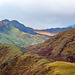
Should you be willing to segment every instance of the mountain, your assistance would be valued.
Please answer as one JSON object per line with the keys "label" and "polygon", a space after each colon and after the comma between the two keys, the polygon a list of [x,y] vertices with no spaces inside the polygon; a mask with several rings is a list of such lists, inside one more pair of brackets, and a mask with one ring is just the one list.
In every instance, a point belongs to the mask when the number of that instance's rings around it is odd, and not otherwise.
{"label": "mountain", "polygon": [[29,54],[25,54],[22,52],[22,48],[23,50],[24,48],[13,45],[5,44],[0,44],[0,75],[75,75],[75,63],[71,63],[59,61],[54,61],[51,59],[46,58],[42,56],[39,56],[35,54],[33,55]]}
{"label": "mountain", "polygon": [[44,57],[52,58],[54,60],[58,60],[71,62],[75,62],[75,29],[70,29],[72,30],[63,31],[56,35],[52,37],[46,41],[40,44],[35,45],[27,47],[28,52],[27,50],[27,52],[31,54],[37,54],[41,56],[46,56]]}
{"label": "mountain", "polygon": [[[21,30],[23,26],[23,24],[21,28],[21,24],[17,21],[2,20],[1,22],[0,20],[0,75],[75,75],[75,29],[67,30],[68,31],[63,31],[56,35],[52,35],[54,36],[49,39],[48,38],[48,37],[40,35],[36,35],[36,34],[32,32],[32,28],[22,30]],[[46,32],[42,33],[41,31],[41,34],[46,35]],[[51,34],[47,32],[47,34],[51,35]],[[31,29],[31,33],[30,30],[30,29]],[[31,35],[34,34],[35,34],[35,35]],[[43,42],[44,41],[46,42]],[[42,42],[44,43],[41,43]],[[39,43],[41,44],[38,44]],[[30,46],[31,45],[33,46]],[[26,47],[27,46],[29,47]]]}
{"label": "mountain", "polygon": [[1,21],[3,22],[7,22],[8,24],[13,26],[23,32],[28,33],[34,35],[38,34],[36,33],[35,33],[33,28],[27,27],[24,25],[20,23],[16,20],[9,21],[8,19],[4,19],[4,20]]}
{"label": "mountain", "polygon": [[69,27],[59,28],[53,28],[40,30],[36,30],[32,28],[28,27],[27,27],[23,24],[22,24],[16,20],[9,21],[8,19],[5,19],[1,21],[1,22],[5,23],[4,22],[9,24],[10,25],[14,26],[16,28],[20,30],[18,31],[24,32],[30,34],[35,35],[39,34],[37,35],[43,35],[49,37],[53,36],[59,33],[59,32],[69,30],[75,28],[75,25],[67,26]]}
{"label": "mountain", "polygon": [[35,30],[36,33],[43,34],[49,36],[53,36],[59,33],[59,32],[69,30],[75,28],[75,25],[73,25],[68,27],[62,28],[55,28],[47,29],[39,30]]}
{"label": "mountain", "polygon": [[28,27],[27,27],[23,24],[22,24],[16,20],[9,21],[8,19],[5,19],[0,22],[3,22],[8,23],[8,24],[13,26],[18,29],[20,30],[18,31],[24,32],[30,34],[35,35],[39,34],[37,35],[43,35],[49,37],[53,36],[59,33],[59,32],[69,30],[75,28],[75,25],[67,26],[69,27],[59,28],[53,28],[40,30],[36,30],[32,28]]}
{"label": "mountain", "polygon": [[10,24],[9,20],[4,20],[0,21],[0,43],[4,43],[13,44],[19,46],[27,46],[37,44],[42,42],[48,39],[48,37],[40,35],[34,35],[26,33],[21,31],[17,28]]}

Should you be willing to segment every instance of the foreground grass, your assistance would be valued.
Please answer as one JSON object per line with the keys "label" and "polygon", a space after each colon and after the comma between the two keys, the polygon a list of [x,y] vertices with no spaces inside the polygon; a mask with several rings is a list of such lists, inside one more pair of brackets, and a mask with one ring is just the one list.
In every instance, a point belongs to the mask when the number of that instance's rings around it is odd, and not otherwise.
{"label": "foreground grass", "polygon": [[14,59],[7,63],[7,65],[3,68],[0,67],[0,74],[3,75],[75,75],[75,63],[64,62],[62,61],[58,62],[60,61],[55,62],[51,59],[46,59],[45,57],[41,57],[37,55],[25,54],[23,55],[21,55],[21,56],[17,58],[17,60]]}
{"label": "foreground grass", "polygon": [[55,62],[48,64],[47,67],[48,68],[51,70],[47,72],[47,75],[51,75],[49,74],[54,75],[75,75],[75,63],[62,62]]}

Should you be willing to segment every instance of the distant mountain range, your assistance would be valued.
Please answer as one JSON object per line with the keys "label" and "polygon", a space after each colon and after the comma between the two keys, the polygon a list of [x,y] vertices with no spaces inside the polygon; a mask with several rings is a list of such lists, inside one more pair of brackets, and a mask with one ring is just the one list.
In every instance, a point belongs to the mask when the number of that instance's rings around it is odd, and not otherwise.
{"label": "distant mountain range", "polygon": [[10,21],[7,19],[1,21],[4,22],[8,23],[8,24],[13,26],[23,32],[28,33],[34,35],[38,34],[36,33],[35,33],[33,28],[27,27],[24,25],[15,20]]}
{"label": "distant mountain range", "polygon": [[29,33],[27,34],[38,35],[36,34],[41,35],[43,35],[48,37],[53,36],[59,33],[59,32],[69,30],[75,28],[75,25],[67,26],[69,27],[59,28],[52,28],[48,29],[36,30],[32,28],[28,27],[27,27],[23,24],[22,24],[15,20],[10,21],[7,19],[1,21],[4,23],[5,21],[5,23],[9,23],[8,24],[13,26],[18,29],[22,32]]}
{"label": "distant mountain range", "polygon": [[59,32],[69,30],[75,28],[75,25],[71,26],[70,26],[63,28],[53,28],[40,30],[35,30],[35,32],[39,34],[43,34],[49,36],[53,36],[59,33]]}

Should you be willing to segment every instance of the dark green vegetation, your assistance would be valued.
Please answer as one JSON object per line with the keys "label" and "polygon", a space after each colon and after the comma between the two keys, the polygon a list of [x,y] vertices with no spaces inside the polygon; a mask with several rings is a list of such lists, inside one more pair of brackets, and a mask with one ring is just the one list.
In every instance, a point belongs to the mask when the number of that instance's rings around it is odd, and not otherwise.
{"label": "dark green vegetation", "polygon": [[16,28],[12,25],[11,24],[8,20],[2,20],[4,21],[0,21],[0,43],[4,43],[13,44],[19,46],[27,46],[32,45],[43,42],[44,41],[47,39],[48,39],[48,37],[40,35],[34,35],[23,32]]}
{"label": "dark green vegetation", "polygon": [[27,47],[28,51],[28,53],[35,54],[36,54],[47,57],[51,58],[55,60],[60,60],[72,62],[75,62],[75,29],[70,30],[61,32],[58,34],[52,37],[43,43],[36,45]]}

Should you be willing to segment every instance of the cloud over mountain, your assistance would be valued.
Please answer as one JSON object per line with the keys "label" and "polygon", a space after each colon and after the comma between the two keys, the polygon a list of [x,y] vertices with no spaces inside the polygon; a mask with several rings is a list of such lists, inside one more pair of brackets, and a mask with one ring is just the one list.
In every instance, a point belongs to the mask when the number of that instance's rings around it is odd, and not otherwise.
{"label": "cloud over mountain", "polygon": [[33,0],[0,0],[0,9],[1,7],[0,12],[1,10],[0,15],[1,16],[0,19],[8,18],[9,19],[16,19],[20,21],[26,25],[37,29],[37,28],[39,29],[48,28],[59,27],[63,27],[68,26],[74,24],[75,24],[75,1],[73,0],[35,0],[37,1]]}

